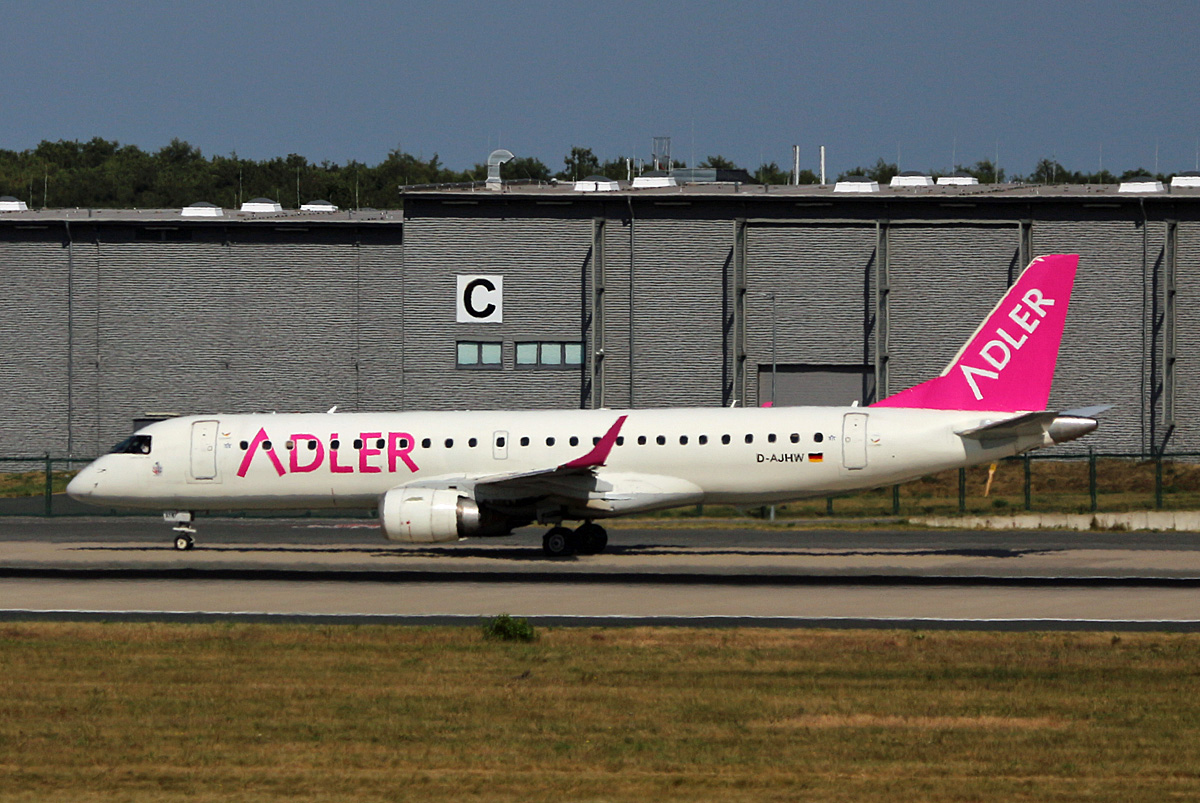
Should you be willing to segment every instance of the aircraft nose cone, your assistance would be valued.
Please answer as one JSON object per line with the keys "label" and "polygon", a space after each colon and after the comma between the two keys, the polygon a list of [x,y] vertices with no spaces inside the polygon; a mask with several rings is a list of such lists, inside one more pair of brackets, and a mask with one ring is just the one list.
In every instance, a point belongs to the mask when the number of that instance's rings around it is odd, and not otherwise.
{"label": "aircraft nose cone", "polygon": [[69,497],[78,500],[85,499],[91,496],[95,489],[96,484],[95,473],[90,466],[80,471],[75,477],[71,479],[66,488],[66,492]]}

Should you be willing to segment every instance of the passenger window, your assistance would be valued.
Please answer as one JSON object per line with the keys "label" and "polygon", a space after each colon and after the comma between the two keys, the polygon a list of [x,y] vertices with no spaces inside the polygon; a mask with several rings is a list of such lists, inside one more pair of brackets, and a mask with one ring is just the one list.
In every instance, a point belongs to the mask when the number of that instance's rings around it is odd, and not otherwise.
{"label": "passenger window", "polygon": [[818,432],[814,434],[814,441],[817,443],[821,443],[824,438],[823,434]]}
{"label": "passenger window", "polygon": [[721,440],[722,444],[727,445],[730,443],[731,439],[730,435],[726,434],[721,436]]}
{"label": "passenger window", "polygon": [[679,436],[679,443],[682,445],[686,445],[688,442],[688,436],[684,435]]}
{"label": "passenger window", "polygon": [[330,447],[333,450],[338,450],[340,447],[340,440],[331,440]]}
{"label": "passenger window", "polygon": [[285,449],[289,451],[294,450],[295,446],[295,442],[292,440],[288,440],[285,444]]}
{"label": "passenger window", "polygon": [[747,434],[745,437],[745,441],[748,445],[749,444],[753,443],[753,439],[754,439],[752,434]]}
{"label": "passenger window", "polygon": [[376,448],[381,449],[383,449],[385,445],[385,441],[382,439],[378,439],[376,442]]}
{"label": "passenger window", "polygon": [[477,439],[475,438],[470,438],[468,442],[468,446],[471,448],[475,448],[477,445]]}
{"label": "passenger window", "polygon": [[[504,448],[507,440],[503,437],[496,437],[496,448]],[[524,437],[522,445],[527,445],[527,438]]]}
{"label": "passenger window", "polygon": [[[407,438],[401,438],[398,442],[399,448],[403,449],[407,449],[409,445],[409,442]],[[312,442],[311,448],[315,448],[315,442]]]}
{"label": "passenger window", "polygon": [[528,446],[530,442],[529,437],[522,437],[520,440],[520,446]]}
{"label": "passenger window", "polygon": [[268,440],[263,442],[263,448],[266,450],[270,450],[274,447],[273,446],[271,441]]}
{"label": "passenger window", "polygon": [[706,445],[708,441],[707,435],[699,435],[698,438],[698,443],[701,445]]}
{"label": "passenger window", "polygon": [[776,434],[771,432],[768,436],[768,442],[771,443],[775,443],[776,441]]}
{"label": "passenger window", "polygon": [[666,441],[665,436],[660,435],[656,437],[656,441],[658,445],[665,445]]}
{"label": "passenger window", "polygon": [[431,439],[425,437],[421,443],[422,448],[431,448]]}
{"label": "passenger window", "polygon": [[363,449],[363,439],[355,439],[353,443],[353,449]]}
{"label": "passenger window", "polygon": [[447,438],[444,443],[445,447],[448,448],[452,448],[453,446],[453,439],[451,439]]}
{"label": "passenger window", "polygon": [[616,445],[619,446],[623,446],[625,441],[625,440],[624,436],[618,436],[616,440]]}
{"label": "passenger window", "polygon": [[248,446],[249,446],[248,442],[244,440],[240,442],[240,449],[244,451],[248,450]]}
{"label": "passenger window", "polygon": [[640,435],[642,436],[638,436],[638,445],[645,445],[647,441],[647,439],[645,435]]}
{"label": "passenger window", "polygon": [[792,443],[798,443],[800,438],[799,433],[793,433],[789,436]]}
{"label": "passenger window", "polygon": [[599,436],[594,436],[592,440],[594,446],[599,444],[601,439]]}
{"label": "passenger window", "polygon": [[554,446],[556,441],[554,437],[547,437],[546,440],[546,445],[551,447]]}
{"label": "passenger window", "polygon": [[578,445],[579,441],[578,436],[571,436],[569,440],[569,444],[574,447]]}

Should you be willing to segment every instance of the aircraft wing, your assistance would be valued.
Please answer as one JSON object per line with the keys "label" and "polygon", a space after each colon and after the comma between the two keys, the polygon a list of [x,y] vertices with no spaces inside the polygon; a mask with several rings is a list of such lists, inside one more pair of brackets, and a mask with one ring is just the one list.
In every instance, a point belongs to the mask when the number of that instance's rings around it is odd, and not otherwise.
{"label": "aircraft wing", "polygon": [[588,490],[581,480],[592,480],[595,476],[595,470],[604,466],[627,417],[622,414],[587,454],[556,466],[532,471],[469,476],[465,475],[435,477],[406,484],[405,487],[454,487],[464,490],[470,490],[477,496],[497,496],[510,499],[552,496],[587,497]]}

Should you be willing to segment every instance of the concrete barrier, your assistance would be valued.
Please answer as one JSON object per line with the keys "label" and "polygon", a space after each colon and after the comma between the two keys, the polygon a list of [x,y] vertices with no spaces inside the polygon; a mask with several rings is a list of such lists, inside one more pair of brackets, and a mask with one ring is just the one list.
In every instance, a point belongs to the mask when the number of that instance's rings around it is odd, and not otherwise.
{"label": "concrete barrier", "polygon": [[1136,511],[1121,513],[1099,512],[1093,514],[1029,513],[1009,515],[955,516],[924,516],[907,518],[912,523],[926,526],[965,529],[1018,529],[1025,530],[1048,529],[1091,530],[1147,530],[1200,532],[1200,511]]}

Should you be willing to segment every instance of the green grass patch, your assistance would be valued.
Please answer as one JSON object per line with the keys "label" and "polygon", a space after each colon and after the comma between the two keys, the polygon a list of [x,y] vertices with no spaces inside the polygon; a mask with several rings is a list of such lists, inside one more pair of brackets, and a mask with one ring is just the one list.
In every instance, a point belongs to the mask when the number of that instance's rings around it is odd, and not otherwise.
{"label": "green grass patch", "polygon": [[543,629],[535,642],[483,639],[476,629],[334,626],[0,623],[0,800],[548,800],[870,800],[977,801],[1045,800],[1156,801],[1200,796],[1200,635],[650,629]]}
{"label": "green grass patch", "polygon": [[[0,498],[39,496],[45,493],[46,476],[43,470],[9,473],[0,473]],[[52,493],[64,493],[67,485],[77,472],[73,471],[52,471],[51,475]]]}

